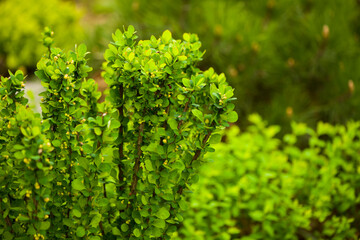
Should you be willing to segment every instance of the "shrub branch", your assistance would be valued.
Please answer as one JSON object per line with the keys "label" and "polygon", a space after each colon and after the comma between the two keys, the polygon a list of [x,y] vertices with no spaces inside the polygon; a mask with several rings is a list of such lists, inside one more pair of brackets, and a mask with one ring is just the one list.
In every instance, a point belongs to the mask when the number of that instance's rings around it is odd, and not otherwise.
{"label": "shrub branch", "polygon": [[143,137],[143,132],[145,123],[143,122],[142,122],[139,127],[139,133],[137,143],[137,156],[133,170],[132,182],[131,184],[130,195],[134,195],[136,193],[136,189],[138,178],[137,174],[139,170],[140,164],[140,159],[142,154],[141,145],[142,147]]}

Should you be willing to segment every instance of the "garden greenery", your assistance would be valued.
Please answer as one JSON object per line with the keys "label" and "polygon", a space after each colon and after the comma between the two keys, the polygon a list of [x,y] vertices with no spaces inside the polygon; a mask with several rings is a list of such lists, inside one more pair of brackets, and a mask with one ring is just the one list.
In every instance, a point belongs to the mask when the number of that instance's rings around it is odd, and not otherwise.
{"label": "garden greenery", "polygon": [[50,26],[58,33],[54,37],[58,46],[69,48],[74,46],[74,42],[84,40],[84,31],[80,25],[81,13],[75,9],[75,4],[68,1],[54,0],[29,0],[25,1],[19,0],[2,0],[0,3],[0,14],[3,18],[0,22],[0,75],[6,74],[6,68],[15,69],[21,67],[32,70],[36,67],[36,63],[41,57],[43,53],[43,48],[39,42],[39,33],[43,30],[45,26]]}
{"label": "garden greenery", "polygon": [[200,180],[194,187],[194,192],[190,197],[190,207],[184,216],[184,221],[180,230],[174,239],[232,239],[250,240],[260,239],[358,239],[360,226],[360,216],[358,211],[360,204],[360,159],[359,155],[360,147],[360,122],[350,122],[346,125],[334,126],[320,122],[315,130],[309,128],[304,124],[292,123],[292,133],[285,135],[282,140],[274,137],[281,129],[277,126],[269,126],[257,115],[252,115],[248,118],[252,124],[246,131],[239,134],[239,127],[233,127],[227,132],[226,143],[221,143],[215,146],[216,151],[207,155],[206,158],[210,163],[203,165],[200,172]]}
{"label": "garden greenery", "polygon": [[[139,0],[120,0],[110,1],[92,0],[94,12],[107,7],[107,13],[113,12],[106,22],[106,26],[116,26],[131,23],[141,30],[141,37],[147,37],[155,33],[161,33],[163,26],[167,26],[176,36],[185,31],[196,32],[202,40],[205,49],[211,49],[205,61],[200,62],[202,66],[210,66],[225,72],[228,80],[236,89],[235,94],[238,100],[236,107],[238,114],[246,116],[256,111],[272,124],[281,124],[283,133],[290,131],[290,122],[294,120],[307,123],[315,128],[317,121],[322,121],[345,124],[348,119],[360,119],[360,112],[354,111],[360,104],[360,99],[357,89],[360,73],[360,46],[359,42],[360,30],[360,1],[354,0],[344,1],[340,4],[338,0],[328,0],[326,5],[322,1],[308,0],[226,0],[222,1],[206,0],[185,0],[181,1],[163,0],[160,5],[157,1]],[[244,126],[246,121],[239,121],[240,126]]]}
{"label": "garden greenery", "polygon": [[152,36],[150,40],[138,41],[133,27],[129,26],[125,32],[118,30],[113,35],[113,41],[106,50],[103,76],[110,88],[109,95],[104,103],[97,104],[100,94],[94,81],[86,78],[92,69],[87,64],[87,48],[83,44],[76,47],[74,51],[66,52],[53,46],[52,30],[46,29],[43,35],[43,43],[49,49],[38,63],[36,73],[46,90],[41,95],[42,117],[32,112],[26,105],[27,101],[24,97],[24,75],[20,70],[6,78],[2,77],[0,84],[0,180],[0,234],[6,239],[157,239],[169,239],[177,229],[177,225],[183,221],[182,211],[187,209],[185,197],[191,185],[199,180],[197,171],[203,160],[203,155],[214,150],[209,144],[221,141],[218,131],[238,119],[232,103],[233,89],[227,84],[224,74],[217,75],[213,69],[202,71],[196,67],[204,52],[200,51],[201,44],[196,35],[184,33],[183,40],[175,40],[169,31],[165,31],[159,39]]}

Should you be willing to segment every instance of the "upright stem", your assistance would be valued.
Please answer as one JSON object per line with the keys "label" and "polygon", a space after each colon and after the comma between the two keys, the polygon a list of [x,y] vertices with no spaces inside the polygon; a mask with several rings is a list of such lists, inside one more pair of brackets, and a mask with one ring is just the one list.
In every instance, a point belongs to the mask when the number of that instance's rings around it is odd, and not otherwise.
{"label": "upright stem", "polygon": [[[124,114],[123,110],[124,100],[123,96],[124,94],[124,89],[123,84],[121,84],[119,89],[119,93],[121,100],[121,104],[119,108],[118,107],[120,121],[119,136],[119,137],[123,138],[123,122]],[[119,147],[119,156],[120,160],[118,166],[119,173],[118,174],[119,182],[121,186],[121,182],[123,179],[123,170],[122,161],[124,157],[123,142],[125,141],[122,139],[120,144]],[[121,192],[121,187],[119,187],[119,192]]]}
{"label": "upright stem", "polygon": [[141,145],[142,147],[143,137],[142,135],[143,133],[145,123],[143,122],[142,122],[139,127],[139,132],[137,144],[137,156],[133,170],[133,175],[132,179],[130,195],[134,195],[136,193],[136,189],[138,178],[137,174],[139,170],[140,164],[140,159],[142,154]]}
{"label": "upright stem", "polygon": [[[71,194],[67,195],[69,196],[70,207],[72,203],[72,168],[71,163],[72,155],[71,157],[72,153],[72,150],[70,141],[68,141],[69,143],[69,184],[68,186],[70,187],[69,192]],[[70,208],[68,208],[68,212],[67,214],[69,219],[70,215]],[[72,130],[70,129],[70,127],[68,131]]]}
{"label": "upright stem", "polygon": [[[198,159],[201,153],[202,149],[197,149],[194,156],[191,161],[190,164],[191,167],[192,162]],[[212,132],[210,130],[204,138],[202,142],[202,148],[204,147],[208,140]]]}
{"label": "upright stem", "polygon": [[105,236],[105,233],[102,221],[100,221],[99,224],[101,231],[103,236]]}
{"label": "upright stem", "polygon": [[[119,136],[122,136],[123,132],[123,125],[122,121],[124,116],[123,109],[123,105],[124,105],[123,101],[124,101],[123,97],[124,93],[124,88],[122,84],[119,89],[119,94],[122,101],[120,107],[118,108],[120,117],[121,119],[121,124],[119,130]],[[121,143],[119,147],[119,154],[120,158],[122,158],[124,157],[123,150],[123,141],[121,141]]]}
{"label": "upright stem", "polygon": [[9,217],[10,216],[6,216],[5,220],[7,225],[10,227],[11,231],[12,232],[13,232],[12,225],[12,223]]}
{"label": "upright stem", "polygon": [[34,211],[34,216],[31,217],[34,217],[37,222],[38,220],[37,214],[38,212],[38,202],[35,197],[34,195],[32,198],[35,208]]}
{"label": "upright stem", "polygon": [[[72,179],[72,172],[71,161],[72,157],[71,159],[72,151],[71,144],[69,141],[69,158],[70,156],[69,162],[70,160],[69,169],[69,184],[71,187]],[[69,195],[71,199],[71,188],[70,190],[70,195]]]}
{"label": "upright stem", "polygon": [[[13,232],[12,227],[12,223],[8,215],[5,217],[5,221],[8,226],[11,230],[11,232]],[[2,216],[3,212],[2,209],[0,209],[0,213]],[[0,198],[0,204],[2,202],[2,198]]]}
{"label": "upright stem", "polygon": [[[188,110],[189,106],[189,102],[191,102],[190,101],[186,102],[183,113],[184,115]],[[178,128],[177,126],[178,129],[179,131],[183,122],[183,120],[180,120],[178,124]]]}
{"label": "upright stem", "polygon": [[[195,153],[189,165],[190,166],[191,166],[193,161],[195,161],[200,157],[201,153],[207,142],[212,133],[212,130],[211,132],[210,130],[204,138],[202,142],[202,144],[201,149],[197,149],[195,152]],[[182,186],[180,186],[178,192],[181,195],[183,191],[184,187]]]}

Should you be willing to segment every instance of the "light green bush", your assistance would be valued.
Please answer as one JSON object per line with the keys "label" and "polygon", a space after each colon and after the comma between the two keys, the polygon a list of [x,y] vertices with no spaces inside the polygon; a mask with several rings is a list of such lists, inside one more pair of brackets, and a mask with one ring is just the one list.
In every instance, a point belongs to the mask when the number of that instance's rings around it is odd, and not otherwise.
{"label": "light green bush", "polygon": [[[217,144],[216,152],[206,155],[210,163],[203,166],[199,183],[194,187],[190,207],[184,217],[184,222],[177,239],[240,239],[244,240],[269,239],[358,239],[360,226],[360,216],[359,212],[360,202],[360,141],[360,122],[350,122],[345,126],[333,126],[323,123],[319,123],[315,131],[302,124],[292,123],[293,132],[285,136],[283,140],[274,137],[281,129],[276,126],[267,126],[258,115],[251,115],[249,119],[253,123],[246,132],[239,133],[239,128],[233,126],[226,135],[226,143]],[[301,144],[304,148],[299,148],[297,144]]]}
{"label": "light green bush", "polygon": [[5,0],[0,2],[0,14],[1,18],[0,25],[0,74],[6,73],[5,68],[15,69],[21,66],[33,69],[36,67],[36,63],[43,53],[45,49],[41,44],[41,37],[40,33],[46,25],[52,27],[57,34],[54,36],[57,43],[60,47],[69,49],[74,47],[74,43],[84,40],[84,32],[80,26],[79,21],[81,16],[80,12],[76,10],[74,4],[58,0]]}
{"label": "light green bush", "polygon": [[6,78],[1,76],[0,87],[0,236],[7,240],[69,239],[110,240],[131,239],[170,239],[183,219],[181,213],[186,206],[185,198],[191,185],[198,181],[198,169],[201,165],[205,153],[214,149],[209,145],[220,140],[219,130],[229,126],[229,122],[236,122],[238,117],[234,109],[233,88],[227,84],[224,74],[216,74],[213,69],[202,71],[195,66],[202,58],[201,43],[196,35],[184,33],[183,40],[174,39],[170,31],[165,31],[159,39],[153,36],[148,40],[138,40],[134,27],[130,25],[124,33],[118,30],[113,34],[113,41],[105,52],[104,77],[110,86],[110,94],[102,104],[97,103],[100,96],[95,81],[87,78],[92,68],[87,65],[87,47],[83,44],[68,52],[52,46],[52,32],[48,28],[43,34],[43,41],[48,51],[37,64],[36,76],[40,78],[45,89],[41,94],[42,118],[27,108],[23,89],[25,85],[23,72],[18,71]]}

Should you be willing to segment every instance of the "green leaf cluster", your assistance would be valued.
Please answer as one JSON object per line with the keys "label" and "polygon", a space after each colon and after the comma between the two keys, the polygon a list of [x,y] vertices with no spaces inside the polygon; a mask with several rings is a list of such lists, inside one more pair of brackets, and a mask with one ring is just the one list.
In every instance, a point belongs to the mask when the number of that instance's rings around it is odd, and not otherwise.
{"label": "green leaf cluster", "polygon": [[359,180],[360,163],[359,152],[360,122],[350,122],[345,125],[335,126],[320,122],[315,130],[304,124],[292,122],[292,133],[286,135],[281,139],[275,137],[280,130],[279,126],[269,126],[257,115],[249,115],[251,124],[248,129],[240,134],[239,127],[232,127],[226,134],[227,142],[215,146],[216,152],[207,154],[206,158],[210,163],[202,166],[200,173],[200,181],[194,185],[194,192],[189,198],[190,206],[184,215],[184,221],[175,239],[333,239],[356,239],[359,234],[360,227],[359,223],[360,217],[357,213],[357,209],[360,203],[359,191],[360,187]]}
{"label": "green leaf cluster", "polygon": [[1,78],[0,87],[0,104],[2,108],[0,112],[0,216],[0,234],[5,239],[12,239],[16,237],[40,239],[50,227],[50,222],[49,217],[50,211],[45,207],[52,194],[52,173],[54,163],[50,160],[51,152],[53,149],[46,135],[42,132],[43,126],[39,115],[33,113],[31,109],[26,107],[27,100],[23,97],[24,77],[22,71],[18,71],[14,74],[10,73],[10,78]]}

